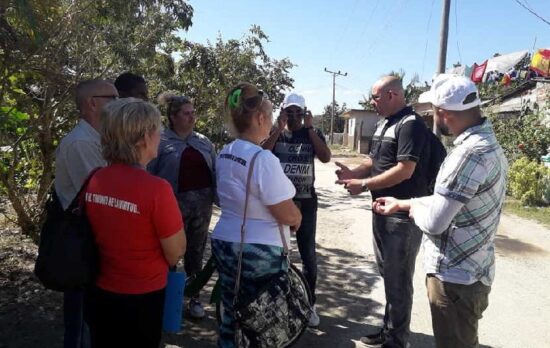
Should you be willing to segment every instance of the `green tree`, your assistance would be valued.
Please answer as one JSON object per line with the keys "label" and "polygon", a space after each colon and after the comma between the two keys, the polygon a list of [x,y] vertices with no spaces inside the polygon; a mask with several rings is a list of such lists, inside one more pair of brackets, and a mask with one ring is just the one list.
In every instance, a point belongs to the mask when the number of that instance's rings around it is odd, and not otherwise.
{"label": "green tree", "polygon": [[[320,116],[315,118],[315,126],[323,130],[324,134],[330,134],[331,120],[332,103],[325,106],[323,112]],[[343,133],[345,128],[345,124],[346,120],[340,116],[348,110],[346,103],[341,106],[337,103],[335,105],[334,128],[334,133]]]}
{"label": "green tree", "polygon": [[294,80],[289,76],[289,70],[294,66],[287,57],[279,60],[271,58],[266,54],[263,45],[268,41],[268,37],[259,26],[252,26],[248,34],[240,39],[231,39],[226,41],[220,36],[213,42],[202,44],[184,41],[173,46],[182,58],[173,63],[175,67],[175,72],[164,88],[176,90],[192,98],[199,117],[197,124],[197,129],[208,136],[215,142],[219,144],[224,141],[227,128],[225,124],[223,105],[225,95],[232,86],[243,81],[253,83],[266,92],[275,106],[280,104],[284,97],[284,90],[293,87]]}
{"label": "green tree", "polygon": [[191,25],[192,8],[186,1],[150,0],[129,1],[117,0],[104,1],[90,0],[71,1],[65,0],[9,0],[0,6],[0,148],[0,192],[6,195],[16,213],[17,223],[25,234],[37,239],[42,213],[42,207],[53,179],[53,162],[55,148],[60,138],[74,125],[76,118],[72,92],[77,82],[88,78],[111,78],[123,71],[131,70],[140,73],[159,75],[168,73],[170,48],[174,42],[182,41],[175,35],[175,30],[186,29]]}

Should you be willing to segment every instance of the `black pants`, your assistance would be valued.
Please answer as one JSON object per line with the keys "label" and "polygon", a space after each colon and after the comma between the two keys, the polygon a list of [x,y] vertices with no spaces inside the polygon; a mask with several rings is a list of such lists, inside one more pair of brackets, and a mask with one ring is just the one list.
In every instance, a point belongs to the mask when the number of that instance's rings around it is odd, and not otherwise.
{"label": "black pants", "polygon": [[122,347],[143,348],[158,348],[161,339],[163,311],[165,294],[164,289],[146,294],[132,295],[114,293],[100,289],[94,288],[87,292],[85,300],[85,311],[86,319],[90,329],[91,343],[92,348],[118,348]]}
{"label": "black pants", "polygon": [[296,199],[295,201],[299,207],[302,215],[302,221],[299,229],[296,233],[296,239],[302,262],[302,270],[312,294],[312,303],[315,304],[316,300],[316,294],[315,294],[317,278],[316,238],[316,227],[318,204],[317,196],[310,199]]}
{"label": "black pants", "polygon": [[386,301],[384,320],[384,330],[386,337],[385,348],[401,348],[406,347],[410,332],[409,329],[413,297],[413,278],[415,267],[415,261],[423,234],[416,225],[409,218],[399,218],[391,216],[384,216],[373,214],[373,226],[374,248],[379,271],[384,281]]}

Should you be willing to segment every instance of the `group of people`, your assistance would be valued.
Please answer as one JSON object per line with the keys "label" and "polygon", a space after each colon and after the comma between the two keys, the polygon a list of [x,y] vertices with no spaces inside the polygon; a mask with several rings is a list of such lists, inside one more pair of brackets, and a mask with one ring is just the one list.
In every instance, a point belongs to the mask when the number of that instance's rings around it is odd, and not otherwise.
{"label": "group of people", "polygon": [[[74,200],[88,176],[92,176],[83,191],[86,213],[92,227],[100,255],[100,272],[93,288],[64,293],[65,347],[99,347],[122,346],[155,347],[160,343],[163,305],[168,269],[175,266],[182,256],[186,275],[191,278],[201,270],[213,205],[218,204],[223,212],[212,234],[212,251],[219,271],[225,308],[220,327],[220,347],[233,346],[234,315],[232,305],[236,260],[241,240],[239,227],[243,218],[247,179],[247,165],[255,151],[260,152],[250,185],[247,228],[250,232],[244,242],[244,263],[239,296],[248,296],[254,293],[270,275],[288,267],[281,259],[282,249],[279,226],[289,235],[290,228],[296,232],[306,277],[313,295],[317,276],[315,241],[317,199],[313,185],[315,155],[325,162],[330,161],[330,152],[322,134],[312,128],[312,114],[306,111],[304,97],[291,93],[285,98],[277,127],[273,127],[272,104],[265,93],[253,85],[244,82],[234,87],[225,100],[236,140],[223,148],[218,154],[209,138],[194,130],[196,115],[191,98],[170,93],[162,93],[157,100],[165,113],[166,129],[162,126],[160,109],[148,102],[147,82],[137,74],[123,73],[114,83],[104,80],[83,81],[76,88],[76,102],[80,118],[78,124],[61,141],[56,152],[55,190],[64,209]],[[205,312],[197,293],[190,296],[186,313],[195,318],[204,318]],[[310,326],[319,326],[319,318],[315,310],[310,319]]]}
{"label": "group of people", "polygon": [[[67,208],[91,174],[83,199],[100,254],[100,273],[92,289],[64,293],[65,347],[157,347],[160,341],[167,272],[183,257],[186,275],[192,277],[201,270],[213,205],[219,205],[222,214],[211,235],[212,252],[219,272],[223,309],[217,346],[235,347],[235,298],[251,298],[271,276],[287,269],[283,243],[295,232],[305,278],[312,293],[313,309],[308,326],[317,327],[321,321],[315,309],[317,273],[315,238],[317,214],[314,159],[328,163],[332,155],[321,132],[313,126],[313,118],[302,96],[292,92],[285,97],[275,123],[273,119],[273,105],[266,93],[250,83],[240,83],[229,90],[223,101],[236,139],[217,152],[209,138],[195,131],[196,114],[191,99],[165,92],[159,96],[159,105],[165,112],[164,130],[159,109],[148,101],[147,85],[143,77],[125,72],[114,83],[104,80],[84,81],[76,87],[76,103],[81,118],[75,128],[61,140],[56,153],[55,189],[63,208]],[[414,262],[422,241],[427,270],[426,280],[437,347],[477,347],[477,321],[486,307],[494,270],[494,238],[504,194],[507,164],[488,121],[481,116],[476,86],[455,76],[441,75],[431,88],[435,122],[445,135],[456,134],[455,147],[440,168],[433,195],[429,186],[431,151],[428,128],[406,103],[400,79],[384,76],[372,88],[371,102],[382,119],[373,137],[370,154],[363,164],[353,170],[338,162],[337,179],[352,195],[371,190],[373,199],[373,237],[377,263],[385,284],[386,304],[383,328],[360,339],[365,345],[381,347],[407,347],[412,305]],[[197,292],[189,298],[187,314],[198,319],[206,315]],[[242,254],[239,294],[234,292],[239,260]],[[241,224],[247,226],[242,236]]]}

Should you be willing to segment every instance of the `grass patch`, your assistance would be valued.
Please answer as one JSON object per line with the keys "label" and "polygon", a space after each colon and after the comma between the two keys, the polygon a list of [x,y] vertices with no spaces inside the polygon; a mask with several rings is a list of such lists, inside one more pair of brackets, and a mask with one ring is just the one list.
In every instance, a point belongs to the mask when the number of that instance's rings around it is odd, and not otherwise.
{"label": "grass patch", "polygon": [[519,201],[508,198],[505,202],[504,207],[504,212],[509,214],[513,214],[523,218],[534,220],[543,225],[550,228],[550,207],[529,207],[523,206]]}
{"label": "grass patch", "polygon": [[365,157],[365,155],[364,155],[352,150],[348,147],[343,145],[337,144],[333,144],[328,146],[331,151],[332,155],[332,157]]}

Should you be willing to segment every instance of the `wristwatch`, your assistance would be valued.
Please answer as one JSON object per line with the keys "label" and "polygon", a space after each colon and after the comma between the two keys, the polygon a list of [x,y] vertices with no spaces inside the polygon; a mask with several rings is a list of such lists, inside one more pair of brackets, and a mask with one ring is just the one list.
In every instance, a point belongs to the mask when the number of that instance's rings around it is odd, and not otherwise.
{"label": "wristwatch", "polygon": [[361,181],[362,191],[360,192],[364,192],[369,191],[369,189],[367,185],[367,179],[362,179]]}

